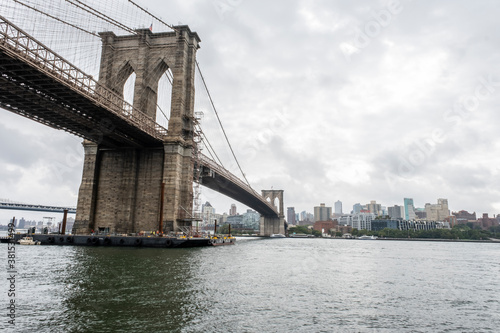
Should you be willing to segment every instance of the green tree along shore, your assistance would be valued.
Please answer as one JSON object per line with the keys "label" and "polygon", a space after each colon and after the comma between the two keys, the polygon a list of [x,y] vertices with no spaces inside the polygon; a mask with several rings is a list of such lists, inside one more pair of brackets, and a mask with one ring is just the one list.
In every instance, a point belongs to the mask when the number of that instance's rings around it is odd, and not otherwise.
{"label": "green tree along shore", "polygon": [[[442,229],[420,230],[402,230],[386,228],[380,231],[373,231],[353,229],[352,232],[353,236],[370,235],[386,238],[405,238],[450,239],[479,240],[486,240],[492,238],[500,237],[500,226],[491,227],[489,230],[484,230],[475,228],[471,225],[461,224],[455,226],[451,229]],[[289,229],[289,234],[296,233],[311,234],[311,230],[304,226],[297,226]],[[321,236],[320,232],[312,230],[313,235],[317,236]],[[339,237],[339,233],[335,233],[331,235]]]}
{"label": "green tree along shore", "polygon": [[313,229],[309,229],[308,226],[296,226],[294,227],[290,227],[288,231],[290,235],[291,234],[295,233],[298,234],[308,234],[308,235],[312,234],[312,235],[317,237],[321,237],[321,232]]}

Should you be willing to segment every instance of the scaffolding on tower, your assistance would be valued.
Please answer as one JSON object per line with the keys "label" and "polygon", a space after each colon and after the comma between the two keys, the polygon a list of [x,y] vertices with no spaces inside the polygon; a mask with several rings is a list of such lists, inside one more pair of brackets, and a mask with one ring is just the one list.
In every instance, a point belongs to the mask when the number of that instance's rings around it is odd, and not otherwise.
{"label": "scaffolding on tower", "polygon": [[199,224],[202,220],[201,203],[201,174],[202,170],[201,163],[202,139],[202,130],[200,126],[200,122],[203,117],[203,112],[199,111],[195,112],[194,123],[194,143],[192,153],[194,154],[192,159],[194,164],[193,170],[194,174],[193,191],[193,217],[196,224],[195,228],[197,235],[199,232]]}

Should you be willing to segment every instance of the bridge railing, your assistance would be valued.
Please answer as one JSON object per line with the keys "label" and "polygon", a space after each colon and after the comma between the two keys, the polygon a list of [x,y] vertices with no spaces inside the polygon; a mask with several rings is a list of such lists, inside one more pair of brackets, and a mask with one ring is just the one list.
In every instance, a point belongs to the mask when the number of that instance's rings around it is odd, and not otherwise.
{"label": "bridge railing", "polygon": [[233,174],[222,166],[217,163],[204,154],[199,154],[199,159],[201,164],[207,166],[232,182],[237,185],[244,190],[255,196],[257,198],[275,211],[277,211],[276,207],[271,204],[271,203],[264,199],[264,197],[247,184]]}
{"label": "bridge railing", "polygon": [[11,54],[16,56],[75,91],[85,96],[97,105],[104,107],[149,135],[159,140],[163,140],[167,134],[167,130],[161,126],[153,119],[128,103],[118,94],[110,89],[99,84],[92,76],[87,74],[69,62],[0,15],[0,47]]}

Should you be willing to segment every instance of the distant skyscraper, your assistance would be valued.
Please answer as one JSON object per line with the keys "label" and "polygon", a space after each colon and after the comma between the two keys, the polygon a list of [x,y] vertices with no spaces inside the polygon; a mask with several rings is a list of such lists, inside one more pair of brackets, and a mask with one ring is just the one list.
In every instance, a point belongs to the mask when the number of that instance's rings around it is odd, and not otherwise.
{"label": "distant skyscraper", "polygon": [[335,209],[335,214],[337,215],[341,215],[343,214],[342,209],[342,202],[338,200],[334,205]]}
{"label": "distant skyscraper", "polygon": [[205,224],[209,224],[213,225],[214,224],[215,216],[215,210],[208,201],[206,203],[202,205],[202,219],[204,223]]}
{"label": "distant skyscraper", "polygon": [[376,201],[371,200],[369,204],[366,205],[368,211],[376,216],[380,215],[382,214],[381,209],[381,204],[377,204]]}
{"label": "distant skyscraper", "polygon": [[412,198],[404,198],[405,219],[405,220],[409,221],[410,220],[414,220],[416,216],[415,217],[415,212],[413,200]]}
{"label": "distant skyscraper", "polygon": [[231,207],[229,213],[230,216],[235,216],[237,213],[236,205],[235,204],[231,204]]}
{"label": "distant skyscraper", "polygon": [[357,203],[353,205],[353,212],[351,213],[356,214],[357,214],[361,212],[362,209],[363,211],[363,208],[361,204],[359,203]]}
{"label": "distant skyscraper", "polygon": [[321,221],[327,221],[331,219],[332,212],[332,208],[330,207],[326,207],[324,203],[322,203],[318,206],[314,207],[314,222]]}
{"label": "distant skyscraper", "polygon": [[287,221],[289,225],[295,225],[296,223],[296,215],[294,207],[288,207],[287,210]]}

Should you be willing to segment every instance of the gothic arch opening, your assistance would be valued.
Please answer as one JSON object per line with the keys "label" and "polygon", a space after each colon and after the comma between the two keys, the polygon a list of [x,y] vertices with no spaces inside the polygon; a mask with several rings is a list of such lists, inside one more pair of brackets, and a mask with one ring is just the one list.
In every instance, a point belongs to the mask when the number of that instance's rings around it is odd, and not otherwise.
{"label": "gothic arch opening", "polygon": [[156,111],[156,122],[162,126],[168,129],[168,122],[170,118],[171,110],[172,91],[173,79],[173,75],[170,69],[171,68],[167,68],[161,76],[158,82],[157,100]]}
{"label": "gothic arch opening", "polygon": [[[124,97],[125,90],[127,91],[127,95],[129,100],[133,100],[133,94],[135,82],[135,78],[136,78],[134,69],[130,61],[124,62],[116,75],[115,79],[107,84],[111,84],[109,87],[121,96]],[[131,79],[132,73],[133,75]]]}
{"label": "gothic arch opening", "polygon": [[122,94],[123,97],[126,102],[132,105],[133,105],[134,97],[135,86],[136,76],[135,72],[132,72],[128,77],[124,83],[121,90]]}

